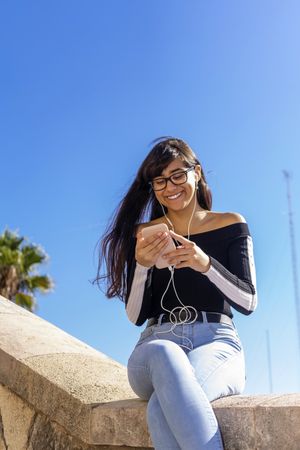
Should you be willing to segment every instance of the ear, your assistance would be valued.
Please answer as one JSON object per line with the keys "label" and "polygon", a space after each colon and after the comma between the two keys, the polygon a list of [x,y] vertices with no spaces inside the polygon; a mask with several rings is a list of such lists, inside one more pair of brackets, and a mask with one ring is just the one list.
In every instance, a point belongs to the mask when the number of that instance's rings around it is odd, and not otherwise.
{"label": "ear", "polygon": [[200,165],[196,165],[195,168],[195,173],[196,183],[198,184],[201,179],[201,167]]}

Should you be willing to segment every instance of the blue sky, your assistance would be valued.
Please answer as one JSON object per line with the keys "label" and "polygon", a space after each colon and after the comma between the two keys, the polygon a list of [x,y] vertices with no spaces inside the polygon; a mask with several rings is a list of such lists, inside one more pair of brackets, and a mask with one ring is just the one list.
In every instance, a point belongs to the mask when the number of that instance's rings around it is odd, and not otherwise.
{"label": "blue sky", "polygon": [[269,393],[266,330],[270,333],[274,392],[298,392],[300,368],[293,285],[286,190],[282,169],[290,170],[297,250],[300,258],[299,174],[300,160],[300,4],[296,1],[199,1],[159,0],[71,1],[61,2],[2,2],[0,6],[0,49],[1,53],[0,90],[0,119],[1,185],[0,232],[9,227],[44,247],[49,256],[49,263],[41,269],[55,280],[55,289],[52,294],[39,297],[37,314],[117,360],[125,364],[141,330],[129,322],[120,301],[109,301],[90,281],[95,276],[97,263],[95,246],[114,209],[129,186],[153,139],[163,135],[173,135],[186,139],[199,156],[213,193],[213,209],[220,211],[238,211],[247,219],[254,241],[260,304],[255,313],[247,317],[235,313],[235,321],[245,347],[248,379],[246,393]]}

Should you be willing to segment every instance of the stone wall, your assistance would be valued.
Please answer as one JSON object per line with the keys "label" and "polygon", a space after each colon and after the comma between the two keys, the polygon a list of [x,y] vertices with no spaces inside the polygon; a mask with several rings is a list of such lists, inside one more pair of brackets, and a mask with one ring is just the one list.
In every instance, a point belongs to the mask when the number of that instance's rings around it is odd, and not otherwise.
{"label": "stone wall", "polygon": [[[146,424],[146,402],[138,400],[128,384],[125,367],[35,315],[0,297],[0,450],[66,450],[118,449],[144,450],[152,448]],[[225,398],[214,402],[213,406],[219,421],[227,450],[300,450],[300,394],[266,396],[238,396]]]}
{"label": "stone wall", "polygon": [[[117,446],[90,445],[69,434],[67,430],[57,423],[50,420],[43,414],[38,412],[22,399],[0,384],[0,450],[48,450],[52,449],[63,450],[89,450],[100,449],[115,450]],[[117,448],[121,450],[143,450],[144,448],[138,447],[118,446]]]}

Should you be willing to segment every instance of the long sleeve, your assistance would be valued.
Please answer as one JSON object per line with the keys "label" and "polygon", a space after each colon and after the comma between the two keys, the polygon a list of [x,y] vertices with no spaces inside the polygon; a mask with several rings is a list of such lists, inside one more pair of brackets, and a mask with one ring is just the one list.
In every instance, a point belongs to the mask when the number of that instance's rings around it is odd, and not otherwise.
{"label": "long sleeve", "polygon": [[253,245],[251,235],[238,237],[233,240],[228,249],[228,269],[211,256],[211,265],[208,271],[204,274],[226,297],[229,304],[238,311],[246,315],[251,314],[255,309],[257,305],[256,282],[255,267],[253,253]]}
{"label": "long sleeve", "polygon": [[139,326],[143,324],[149,316],[149,313],[151,308],[152,288],[151,289],[152,274],[153,268],[148,269],[137,263],[134,256],[135,238],[131,244],[131,250],[127,270],[127,294],[125,299],[126,311],[128,317],[130,321]]}
{"label": "long sleeve", "polygon": [[[225,227],[193,235],[192,240],[210,256],[211,264],[207,272],[201,274],[189,268],[180,269],[176,270],[174,282],[181,301],[186,305],[192,306],[198,310],[218,312],[232,316],[231,307],[245,315],[251,314],[257,306],[256,281],[252,240],[247,223],[235,223]],[[127,286],[125,299],[127,315],[130,321],[139,326],[143,324],[149,317],[156,317],[165,312],[161,302],[163,296],[163,305],[166,309],[171,310],[178,307],[179,303],[172,287],[165,292],[170,276],[169,270],[153,268],[149,269],[138,264],[135,259],[135,242],[132,242],[131,250],[127,260]]]}

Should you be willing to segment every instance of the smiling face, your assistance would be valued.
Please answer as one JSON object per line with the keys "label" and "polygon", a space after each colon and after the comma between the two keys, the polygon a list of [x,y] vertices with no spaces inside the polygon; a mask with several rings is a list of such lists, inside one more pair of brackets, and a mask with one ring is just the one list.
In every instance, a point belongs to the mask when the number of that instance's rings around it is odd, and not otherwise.
{"label": "smiling face", "polygon": [[[157,200],[169,210],[179,211],[189,206],[195,194],[196,184],[200,179],[200,166],[196,165],[193,170],[189,170],[187,173],[187,181],[182,184],[174,184],[168,179],[167,186],[163,189],[158,191],[154,191]],[[177,158],[172,161],[161,173],[160,177],[155,177],[153,181],[158,179],[161,177],[169,177],[174,175],[174,180],[176,183],[176,174],[187,170],[188,168],[181,159]]]}

